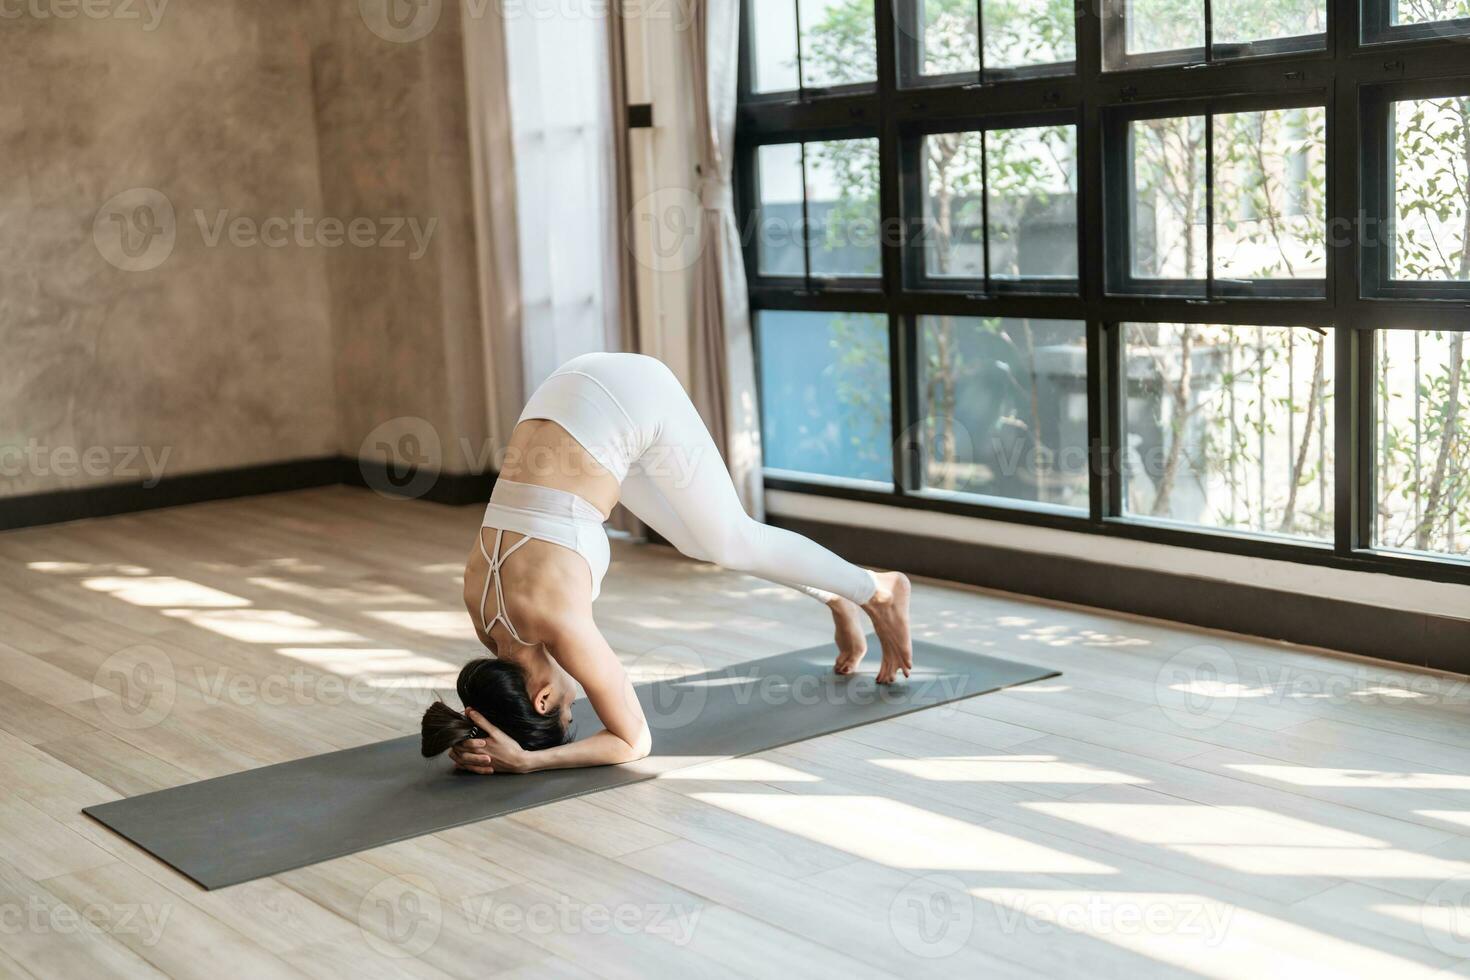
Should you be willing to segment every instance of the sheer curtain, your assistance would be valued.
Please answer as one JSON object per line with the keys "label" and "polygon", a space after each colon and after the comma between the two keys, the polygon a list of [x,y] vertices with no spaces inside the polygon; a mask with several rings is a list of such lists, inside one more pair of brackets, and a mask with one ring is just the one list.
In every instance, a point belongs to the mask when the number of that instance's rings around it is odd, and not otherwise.
{"label": "sheer curtain", "polygon": [[[481,249],[482,302],[495,439],[504,447],[527,395],[564,361],[589,351],[638,349],[631,258],[621,246],[629,193],[621,12],[603,0],[526,0],[514,5],[485,5],[483,15],[468,17],[465,31],[472,142],[475,151],[477,226]],[[643,530],[620,507],[612,523],[635,534]]]}

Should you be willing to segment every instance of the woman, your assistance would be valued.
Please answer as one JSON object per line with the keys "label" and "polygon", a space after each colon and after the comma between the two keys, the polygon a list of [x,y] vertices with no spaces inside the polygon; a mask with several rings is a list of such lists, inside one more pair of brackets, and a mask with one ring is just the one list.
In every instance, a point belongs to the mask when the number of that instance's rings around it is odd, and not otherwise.
{"label": "woman", "polygon": [[[457,767],[480,774],[618,764],[642,758],[650,751],[651,732],[619,660],[593,622],[592,608],[611,557],[603,524],[618,501],[684,554],[797,588],[830,606],[836,628],[838,674],[852,674],[867,650],[860,612],[870,619],[883,647],[877,682],[887,684],[913,667],[908,621],[909,581],[900,572],[874,573],[855,566],[798,534],[758,523],[747,516],[708,430],[672,372],[655,358],[632,354],[596,353],[577,357],[560,368],[533,394],[518,421],[464,576],[464,597],[480,639],[497,657],[472,661],[460,674],[457,687],[466,715],[437,702],[423,716],[423,755],[449,751]],[[579,684],[606,730],[573,742],[569,710]]]}

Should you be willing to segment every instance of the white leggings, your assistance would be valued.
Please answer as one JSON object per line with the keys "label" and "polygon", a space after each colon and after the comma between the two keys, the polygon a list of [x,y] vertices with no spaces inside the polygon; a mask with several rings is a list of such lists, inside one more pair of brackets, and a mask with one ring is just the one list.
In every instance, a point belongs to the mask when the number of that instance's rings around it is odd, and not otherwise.
{"label": "white leggings", "polygon": [[604,466],[622,479],[621,502],[636,516],[685,555],[792,587],[823,602],[834,594],[861,604],[871,599],[876,587],[872,574],[800,534],[754,521],[743,509],[732,480],[711,435],[675,375],[660,361],[643,355],[608,353],[584,355],[566,363],[533,396],[521,418],[550,418],[563,426]]}

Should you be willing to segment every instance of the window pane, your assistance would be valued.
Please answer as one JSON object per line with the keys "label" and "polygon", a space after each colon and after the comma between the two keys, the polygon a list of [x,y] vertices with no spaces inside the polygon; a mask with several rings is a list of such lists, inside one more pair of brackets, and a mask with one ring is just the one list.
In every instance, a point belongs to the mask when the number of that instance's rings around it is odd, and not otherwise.
{"label": "window pane", "polygon": [[1325,279],[1325,111],[1321,106],[1259,112],[1217,114],[1214,121],[1215,191],[1215,275],[1217,279]]}
{"label": "window pane", "polygon": [[1333,537],[1333,358],[1331,337],[1303,328],[1134,323],[1125,325],[1126,402],[1122,459],[1126,513],[1224,529],[1329,540]]}
{"label": "window pane", "polygon": [[795,0],[749,0],[752,5],[750,38],[751,56],[751,89],[756,93],[798,90],[797,40]]}
{"label": "window pane", "polygon": [[1325,31],[1326,5],[1324,0],[1213,0],[1213,14],[1214,54],[1218,57],[1246,54],[1249,50],[1231,51],[1232,47],[1246,48],[1251,42],[1319,34]]}
{"label": "window pane", "polygon": [[1392,278],[1403,280],[1421,281],[1470,280],[1470,250],[1466,239],[1467,207],[1470,201],[1470,175],[1466,172],[1470,151],[1470,96],[1396,102],[1393,107],[1393,187],[1394,249]]}
{"label": "window pane", "polygon": [[1385,0],[1390,3],[1393,24],[1416,24],[1463,18],[1470,18],[1470,0]]}
{"label": "window pane", "polygon": [[985,63],[987,69],[1029,66],[1073,61],[1075,57],[1075,0],[983,0]]}
{"label": "window pane", "polygon": [[925,171],[924,234],[926,271],[930,276],[982,279],[984,275],[984,255],[983,178],[981,136],[979,132],[932,134],[925,138],[922,152]]}
{"label": "window pane", "polygon": [[801,143],[762,145],[757,150],[759,205],[757,219],[757,249],[759,274],[766,275],[805,276],[802,237],[802,190]]}
{"label": "window pane", "polygon": [[1466,334],[1393,330],[1378,333],[1377,426],[1377,544],[1380,548],[1470,556],[1470,360]]}
{"label": "window pane", "polygon": [[806,143],[806,164],[807,214],[811,227],[811,275],[816,276],[878,276],[880,269],[878,184],[879,180],[878,142],[874,138]]}
{"label": "window pane", "polygon": [[762,311],[757,315],[763,451],[766,467],[830,476],[892,482],[892,468],[888,330],[886,318],[880,315],[818,312]]}
{"label": "window pane", "polygon": [[[1212,11],[1212,57],[1226,59],[1324,48],[1325,44],[1326,0],[1214,0]],[[1206,39],[1205,0],[1123,0],[1122,20],[1104,19],[1104,30],[1110,42],[1104,46],[1110,52],[1108,68],[1126,67],[1130,60],[1154,63],[1202,61]]]}
{"label": "window pane", "polygon": [[802,78],[803,86],[815,88],[872,81],[876,79],[876,51],[874,9],[870,0],[799,0]]}
{"label": "window pane", "polygon": [[[911,27],[902,19],[907,12],[899,8],[901,31],[913,29],[918,52],[917,63],[922,74],[932,76],[979,71],[977,6],[973,0],[905,0],[916,5],[915,22]],[[908,38],[900,37],[900,43],[908,42]]]}
{"label": "window pane", "polygon": [[1205,215],[1206,198],[1205,179],[1206,126],[1203,115],[1133,121],[1130,136],[1133,175],[1130,248],[1133,275],[1142,278],[1204,279],[1207,250]]}
{"label": "window pane", "polygon": [[1086,340],[1084,323],[1068,321],[931,316],[920,318],[920,442],[924,448],[921,477],[927,490],[972,493],[1082,508],[1088,501]]}
{"label": "window pane", "polygon": [[989,196],[989,256],[991,276],[999,278],[1075,278],[1077,274],[1077,216],[1075,146],[1075,126],[1058,126],[990,131],[986,136],[987,192]]}
{"label": "window pane", "polygon": [[1133,55],[1181,49],[1202,48],[1205,42],[1204,10],[1202,0],[1124,0],[1125,55]]}

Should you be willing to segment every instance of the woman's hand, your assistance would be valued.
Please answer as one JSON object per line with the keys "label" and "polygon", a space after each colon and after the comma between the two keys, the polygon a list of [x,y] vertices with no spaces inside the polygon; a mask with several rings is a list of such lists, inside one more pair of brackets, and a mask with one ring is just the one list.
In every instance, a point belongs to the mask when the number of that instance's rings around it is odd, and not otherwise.
{"label": "woman's hand", "polygon": [[492,724],[472,708],[466,708],[466,714],[483,733],[483,737],[462,741],[450,749],[449,756],[457,768],[477,774],[510,773],[532,772],[530,756],[520,745]]}

